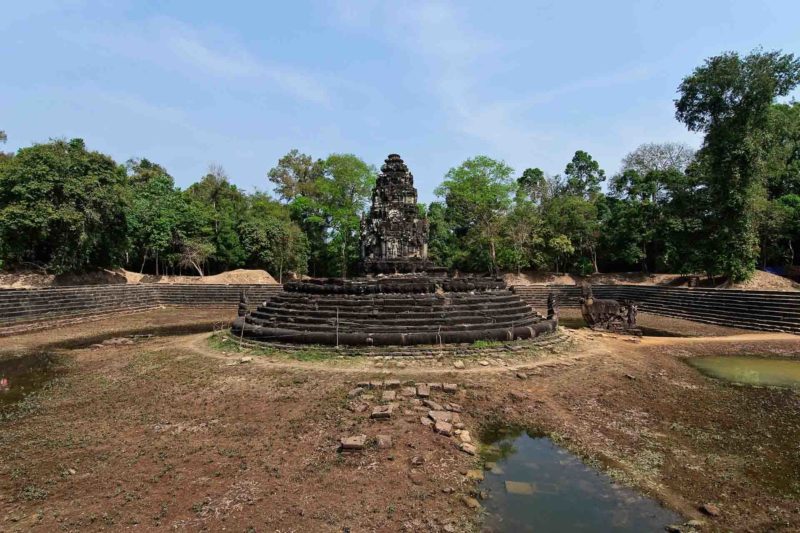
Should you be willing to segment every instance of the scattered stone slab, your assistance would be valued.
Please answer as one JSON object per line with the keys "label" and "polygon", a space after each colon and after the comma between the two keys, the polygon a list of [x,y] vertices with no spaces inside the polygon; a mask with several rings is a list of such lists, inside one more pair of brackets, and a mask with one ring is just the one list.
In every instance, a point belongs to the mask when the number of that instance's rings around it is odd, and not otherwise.
{"label": "scattered stone slab", "polygon": [[465,367],[465,365],[463,361],[459,360],[453,363],[454,368],[459,369],[464,369]]}
{"label": "scattered stone slab", "polygon": [[453,436],[453,427],[450,423],[442,421],[436,421],[434,427],[434,431],[445,436]]}
{"label": "scattered stone slab", "polygon": [[461,443],[458,447],[459,450],[470,455],[475,456],[477,453],[477,449],[473,444],[467,443]]}
{"label": "scattered stone slab", "polygon": [[369,405],[363,402],[356,401],[352,401],[347,404],[347,409],[355,413],[362,413],[368,409]]}
{"label": "scattered stone slab", "polygon": [[385,435],[381,434],[376,436],[377,447],[380,449],[390,449],[393,445],[392,437],[389,435]]}
{"label": "scattered stone slab", "polygon": [[424,458],[420,456],[413,456],[411,460],[411,464],[414,466],[420,466],[425,463],[424,462]]}
{"label": "scattered stone slab", "polygon": [[457,413],[461,413],[462,412],[462,408],[459,404],[451,403],[447,403],[449,404],[445,404],[444,408],[445,410]]}
{"label": "scattered stone slab", "polygon": [[396,379],[391,379],[393,380],[388,380],[384,381],[384,387],[387,388],[392,389],[396,389],[400,387],[400,381]]}
{"label": "scattered stone slab", "polygon": [[442,390],[444,384],[437,382],[434,383],[428,383],[428,385],[431,389],[432,390]]}
{"label": "scattered stone slab", "polygon": [[395,401],[396,399],[396,392],[393,390],[384,390],[382,394],[382,400],[385,401]]}
{"label": "scattered stone slab", "polygon": [[340,442],[342,451],[356,451],[363,450],[365,446],[366,442],[366,435],[354,435],[356,436],[343,437]]}
{"label": "scattered stone slab", "polygon": [[458,436],[461,442],[464,443],[471,443],[471,437],[468,431],[464,431],[462,430],[459,434]]}
{"label": "scattered stone slab", "polygon": [[490,364],[488,360],[482,360],[478,363],[482,366],[489,366],[489,364]]}
{"label": "scattered stone slab", "polygon": [[363,388],[361,389],[366,389],[370,387],[370,382],[366,381],[361,381],[356,384],[356,387]]}
{"label": "scattered stone slab", "polygon": [[453,383],[443,383],[442,387],[443,391],[449,393],[453,393],[457,392],[458,388],[458,385]]}
{"label": "scattered stone slab", "polygon": [[400,391],[400,396],[405,397],[412,397],[416,395],[416,389],[413,387],[403,387]]}
{"label": "scattered stone slab", "polygon": [[480,504],[478,500],[472,497],[468,496],[464,496],[462,499],[463,502],[468,508],[473,509],[478,509],[480,508]]}
{"label": "scattered stone slab", "polygon": [[712,503],[706,503],[699,507],[701,512],[709,516],[716,517],[720,515],[720,509],[716,504]]}
{"label": "scattered stone slab", "polygon": [[467,479],[475,481],[481,481],[484,479],[484,475],[482,470],[475,469],[473,470],[469,470],[466,475]]}
{"label": "scattered stone slab", "polygon": [[436,411],[440,411],[444,410],[443,406],[432,400],[426,399],[427,400],[423,400],[423,405],[424,405],[432,410]]}
{"label": "scattered stone slab", "polygon": [[527,374],[526,374],[522,372],[517,372],[516,375],[517,378],[522,380],[526,380],[528,378]]}
{"label": "scattered stone slab", "polygon": [[394,407],[394,404],[390,403],[390,404],[376,406],[373,410],[371,414],[370,418],[375,419],[386,419],[391,418]]}
{"label": "scattered stone slab", "polygon": [[360,395],[364,392],[365,389],[361,387],[356,387],[348,392],[348,398],[354,398]]}
{"label": "scattered stone slab", "polygon": [[505,486],[506,492],[510,494],[521,495],[534,495],[535,488],[533,484],[525,482],[513,481],[505,481]]}
{"label": "scattered stone slab", "polygon": [[239,359],[240,364],[241,363],[248,363],[253,361],[253,357],[251,356],[244,356]]}
{"label": "scattered stone slab", "polygon": [[416,394],[421,398],[428,398],[430,395],[430,387],[426,384],[419,384],[416,388]]}
{"label": "scattered stone slab", "polygon": [[432,410],[428,412],[428,417],[435,422],[452,422],[453,418],[453,414],[447,411]]}
{"label": "scattered stone slab", "polygon": [[383,383],[384,382],[380,381],[375,380],[369,382],[369,387],[373,389],[378,389],[382,387]]}

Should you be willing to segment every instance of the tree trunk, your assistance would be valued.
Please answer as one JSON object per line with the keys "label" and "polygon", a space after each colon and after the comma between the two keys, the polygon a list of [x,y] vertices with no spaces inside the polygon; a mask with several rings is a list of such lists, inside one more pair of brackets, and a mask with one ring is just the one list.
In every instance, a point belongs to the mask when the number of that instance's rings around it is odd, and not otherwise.
{"label": "tree trunk", "polygon": [[197,271],[200,277],[204,277],[203,271],[194,260],[191,260],[190,263]]}
{"label": "tree trunk", "polygon": [[147,253],[146,250],[143,257],[143,261],[140,270],[140,274],[144,273],[143,272],[144,267],[146,263],[147,257]]}

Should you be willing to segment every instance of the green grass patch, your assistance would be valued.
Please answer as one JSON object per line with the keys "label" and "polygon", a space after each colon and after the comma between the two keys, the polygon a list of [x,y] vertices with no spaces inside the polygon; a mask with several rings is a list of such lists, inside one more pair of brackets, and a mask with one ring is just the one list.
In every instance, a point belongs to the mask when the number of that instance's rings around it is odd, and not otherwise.
{"label": "green grass patch", "polygon": [[481,349],[488,348],[492,348],[504,346],[505,343],[501,341],[483,340],[477,340],[472,343],[471,347]]}

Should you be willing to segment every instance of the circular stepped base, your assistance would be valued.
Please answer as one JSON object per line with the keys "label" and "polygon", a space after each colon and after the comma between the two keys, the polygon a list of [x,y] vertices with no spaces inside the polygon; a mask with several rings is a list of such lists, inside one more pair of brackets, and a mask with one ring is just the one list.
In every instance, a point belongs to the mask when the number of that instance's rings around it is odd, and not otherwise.
{"label": "circular stepped base", "polygon": [[385,358],[400,361],[404,359],[432,360],[441,357],[457,358],[468,357],[502,357],[532,349],[543,349],[560,345],[572,337],[560,327],[556,332],[534,338],[509,342],[500,342],[496,345],[478,346],[471,344],[450,344],[428,345],[422,344],[402,347],[392,346],[324,346],[305,344],[259,341],[241,337],[231,329],[227,338],[236,343],[251,348],[265,348],[283,352],[300,352],[311,349],[320,349],[329,350],[331,356]]}
{"label": "circular stepped base", "polygon": [[236,320],[233,327],[234,334],[254,341],[344,346],[398,346],[470,343],[480,340],[509,342],[519,339],[529,339],[555,333],[558,321],[544,319],[533,311],[518,295],[508,289],[502,279],[413,277],[404,276],[396,278],[349,280],[309,280],[286,283],[285,291],[272,297],[254,311]]}

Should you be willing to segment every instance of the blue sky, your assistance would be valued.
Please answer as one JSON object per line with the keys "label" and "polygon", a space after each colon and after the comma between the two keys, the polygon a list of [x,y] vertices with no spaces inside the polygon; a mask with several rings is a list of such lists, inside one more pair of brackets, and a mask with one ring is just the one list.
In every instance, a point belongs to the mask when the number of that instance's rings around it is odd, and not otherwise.
{"label": "blue sky", "polygon": [[590,152],[611,175],[624,155],[643,142],[680,141],[696,146],[700,139],[674,120],[673,100],[679,81],[706,58],[727,50],[746,52],[757,46],[800,54],[800,2],[705,1],[567,2],[380,2],[223,2],[33,1],[5,2],[0,19],[4,69],[0,82],[0,126],[9,136],[5,151],[59,137],[84,137],[89,147],[107,153],[122,162],[131,157],[146,157],[165,166],[183,188],[201,177],[211,163],[223,165],[233,182],[248,190],[269,188],[265,172],[292,147],[321,158],[332,152],[351,152],[378,166],[388,153],[399,152],[413,170],[422,201],[429,201],[446,171],[470,156],[484,154],[505,160],[519,172],[535,165],[550,173],[560,173],[577,148]]}

